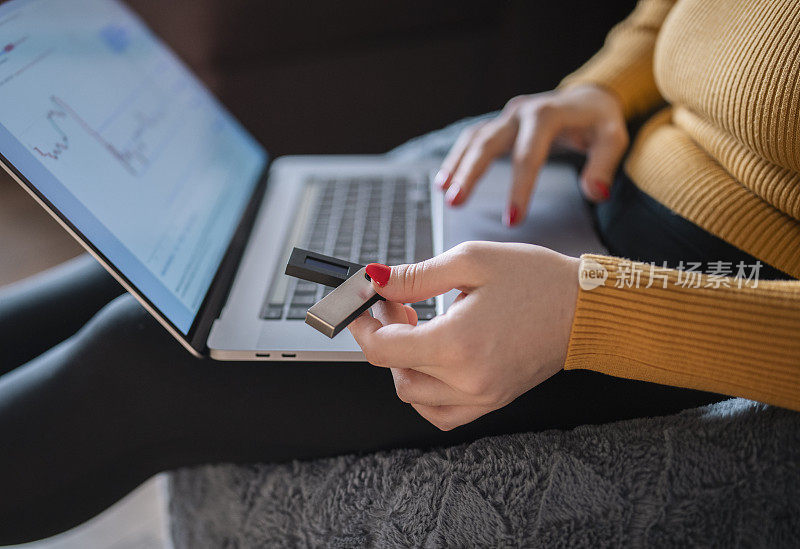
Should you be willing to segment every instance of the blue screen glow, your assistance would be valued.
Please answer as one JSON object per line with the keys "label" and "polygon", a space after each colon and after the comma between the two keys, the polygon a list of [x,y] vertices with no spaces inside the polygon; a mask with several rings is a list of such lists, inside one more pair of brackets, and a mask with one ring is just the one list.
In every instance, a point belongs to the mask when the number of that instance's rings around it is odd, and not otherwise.
{"label": "blue screen glow", "polygon": [[128,8],[115,0],[16,0],[0,5],[0,153],[142,293],[185,335],[190,329],[266,162],[266,153],[177,58]]}

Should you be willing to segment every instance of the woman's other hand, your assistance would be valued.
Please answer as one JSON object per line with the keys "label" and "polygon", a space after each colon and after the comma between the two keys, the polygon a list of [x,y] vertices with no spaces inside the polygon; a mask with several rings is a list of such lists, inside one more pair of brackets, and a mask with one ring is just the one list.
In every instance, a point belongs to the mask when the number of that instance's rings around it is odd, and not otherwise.
{"label": "woman's other hand", "polygon": [[598,87],[582,85],[563,90],[513,97],[496,118],[470,127],[464,130],[446,157],[436,178],[436,183],[446,194],[446,202],[453,207],[462,204],[469,196],[477,182],[494,159],[511,152],[513,167],[513,181],[508,205],[503,218],[506,225],[514,226],[524,219],[539,171],[546,160],[552,145],[557,144],[587,154],[587,161],[581,176],[581,188],[588,199],[598,202],[607,199],[610,193],[610,184],[629,142],[624,116],[618,99],[610,92]]}
{"label": "woman's other hand", "polygon": [[[391,368],[398,396],[441,430],[449,430],[506,405],[563,368],[577,296],[579,260],[535,245],[480,242],[467,242],[422,263],[387,267],[373,264],[369,267],[375,289],[388,300],[373,307],[374,318],[365,313],[348,327],[371,364]],[[461,293],[445,314],[419,325],[414,311],[404,303],[421,301],[447,292],[457,288]]]}

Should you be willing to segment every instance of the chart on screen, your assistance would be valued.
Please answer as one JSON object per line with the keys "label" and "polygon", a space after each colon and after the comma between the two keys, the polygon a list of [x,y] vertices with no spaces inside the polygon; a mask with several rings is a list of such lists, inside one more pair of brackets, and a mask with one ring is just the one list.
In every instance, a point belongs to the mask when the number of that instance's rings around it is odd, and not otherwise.
{"label": "chart on screen", "polygon": [[46,0],[19,1],[17,9],[7,10],[0,19],[0,123],[104,225],[189,308],[197,308],[229,238],[236,219],[252,186],[241,184],[241,180],[252,180],[262,160],[253,141],[179,60],[125,6],[112,0],[76,0],[69,2]]}

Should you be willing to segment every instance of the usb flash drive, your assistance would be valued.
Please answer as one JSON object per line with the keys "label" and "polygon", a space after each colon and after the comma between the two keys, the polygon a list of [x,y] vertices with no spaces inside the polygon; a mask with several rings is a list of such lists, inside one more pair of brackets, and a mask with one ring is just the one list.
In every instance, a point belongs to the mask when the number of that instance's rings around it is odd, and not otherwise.
{"label": "usb flash drive", "polygon": [[333,338],[361,314],[383,298],[374,291],[371,281],[364,266],[336,258],[294,247],[285,271],[287,275],[333,287],[335,289],[310,308],[306,314],[305,322],[328,337]]}
{"label": "usb flash drive", "polygon": [[351,322],[374,304],[383,298],[374,291],[371,281],[367,275],[364,267],[351,276],[321,300],[307,310],[305,322],[327,336],[333,338]]}

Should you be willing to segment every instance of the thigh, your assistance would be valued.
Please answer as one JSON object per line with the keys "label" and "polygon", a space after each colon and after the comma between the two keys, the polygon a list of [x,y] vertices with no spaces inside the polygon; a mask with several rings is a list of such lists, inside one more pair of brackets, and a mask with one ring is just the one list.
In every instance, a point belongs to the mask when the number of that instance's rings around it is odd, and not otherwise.
{"label": "thigh", "polygon": [[218,362],[193,358],[156,323],[130,296],[122,296],[106,307],[76,335],[35,360],[0,378],[0,432],[4,439],[18,441],[2,455],[10,462],[0,465],[0,475],[20,464],[39,463],[40,467],[25,467],[32,478],[15,477],[7,481],[32,494],[34,484],[45,490],[63,485],[65,480],[87,478],[92,471],[102,472],[106,482],[114,484],[113,478],[143,480],[159,470],[200,463],[217,462],[279,461],[403,447],[426,447],[448,445],[495,434],[568,427],[671,412],[720,398],[714,395],[613,378],[587,372],[561,372],[506,407],[452,432],[441,432],[396,397],[390,371],[363,363],[323,363]]}
{"label": "thigh", "polygon": [[121,287],[91,256],[84,255],[25,280],[0,289],[0,375],[24,363],[75,333],[101,308],[124,291]]}
{"label": "thigh", "polygon": [[[462,428],[445,433],[437,429],[397,398],[390,370],[363,363],[225,362],[194,358],[129,296],[122,296],[103,310],[73,341],[73,355],[63,367],[84,382],[79,386],[83,391],[95,386],[104,389],[80,396],[115,410],[115,417],[128,419],[128,433],[151,438],[147,445],[160,449],[161,468],[214,461],[281,461],[405,447],[429,447],[447,445],[496,434],[572,427],[586,423],[600,423],[633,417],[665,414],[721,399],[719,395],[615,378],[586,371],[562,372],[519,398],[514,403]],[[177,459],[171,458],[171,448],[175,448]]]}
{"label": "thigh", "polygon": [[0,378],[0,439],[15,441],[0,452],[0,483],[9,497],[0,499],[0,515],[8,519],[0,530],[0,543],[46,536],[70,527],[95,515],[155,473],[179,467],[214,462],[274,462],[398,448],[444,446],[499,434],[557,428],[672,412],[721,398],[714,395],[613,378],[587,372],[561,372],[504,408],[448,433],[439,431],[396,397],[390,371],[363,363],[337,364],[218,362],[193,358],[128,295],[115,299],[75,335],[34,360]]}

